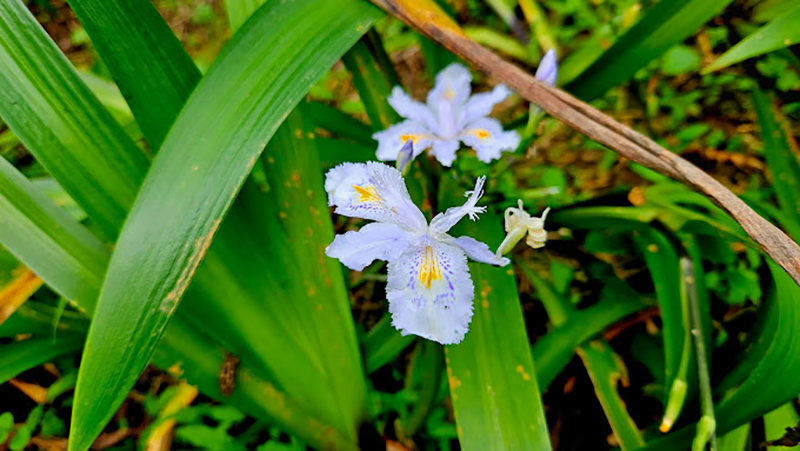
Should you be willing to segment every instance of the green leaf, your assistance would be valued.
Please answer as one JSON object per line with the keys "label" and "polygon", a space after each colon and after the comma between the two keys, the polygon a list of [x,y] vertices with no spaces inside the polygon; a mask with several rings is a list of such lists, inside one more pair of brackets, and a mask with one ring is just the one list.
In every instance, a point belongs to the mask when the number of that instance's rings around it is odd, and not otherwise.
{"label": "green leaf", "polygon": [[[774,410],[764,415],[764,422],[765,436],[768,441],[772,441],[780,439],[786,432],[786,428],[793,428],[800,425],[800,417],[793,403],[790,402],[781,406]],[[777,446],[768,448],[775,451],[786,450],[790,450],[791,447]]]}
{"label": "green leaf", "polygon": [[609,279],[597,305],[581,310],[570,312],[568,321],[562,325],[551,330],[533,345],[533,357],[537,367],[537,377],[539,385],[542,389],[546,389],[555,378],[570,361],[576,349],[580,344],[602,332],[606,328],[627,316],[651,305],[642,301],[640,296],[623,282],[617,279]]}
{"label": "green leaf", "polygon": [[706,22],[717,15],[729,4],[732,0],[662,0],[646,12],[640,20],[623,34],[609,49],[577,77],[564,88],[585,101],[592,100],[604,94],[607,90],[628,80],[639,70],[671,48],[693,34]]}
{"label": "green leaf", "polygon": [[91,0],[69,0],[70,5],[91,38],[94,46],[101,55],[105,64],[115,79],[148,141],[153,151],[159,149],[180,109],[201,77],[199,71],[150,0],[114,0],[98,2]]}
{"label": "green leaf", "polygon": [[225,2],[226,6],[231,30],[235,33],[256,10],[268,0],[228,0]]}
{"label": "green leaf", "polygon": [[58,356],[78,352],[83,342],[83,336],[65,335],[54,342],[51,338],[32,338],[7,344],[0,347],[0,383],[3,383],[23,372],[47,362]]}
{"label": "green leaf", "polygon": [[750,449],[748,442],[750,435],[750,424],[748,423],[726,434],[718,439],[718,451],[746,451]]}
{"label": "green leaf", "polygon": [[366,35],[344,55],[343,62],[353,77],[353,83],[357,90],[360,98],[364,105],[372,126],[373,131],[380,131],[399,121],[400,117],[387,101],[392,89],[391,78],[386,72],[393,72],[393,67],[384,67],[380,65],[377,57],[373,55],[371,51],[383,51],[381,42],[376,39],[368,40]]}
{"label": "green leaf", "polygon": [[[513,271],[508,268],[500,268],[481,263],[470,263],[469,268],[475,286],[474,315],[467,334],[462,343],[445,347],[448,379],[462,450],[552,449],[525,326]],[[500,218],[492,213],[485,213],[479,223],[464,221],[453,228],[453,236],[469,235],[492,246],[501,243],[503,236]],[[455,186],[444,187],[449,179],[444,179],[442,191],[449,201],[441,206],[459,201]]]}
{"label": "green leaf", "polygon": [[800,42],[800,29],[797,25],[800,20],[800,4],[794,3],[785,8],[782,14],[772,20],[752,34],[746,37],[704,69],[702,73],[708,73],[731,65],[749,58],[771,52]]}
{"label": "green leaf", "polygon": [[[373,6],[354,0],[347,4],[306,0],[291,2],[270,2],[258,11],[232,39],[192,95],[169,134],[143,185],[119,239],[106,276],[94,321],[90,329],[78,382],[70,443],[76,449],[86,449],[124,397],[150,356],[213,238],[222,218],[263,148],[284,117],[312,85],[380,14]],[[345,372],[336,372],[335,377],[346,377]]]}
{"label": "green leaf", "polygon": [[366,370],[368,374],[371,374],[379,368],[393,360],[404,350],[415,341],[416,336],[412,335],[401,335],[399,331],[392,326],[391,321],[391,315],[387,314],[365,335],[362,343]]}
{"label": "green leaf", "polygon": [[167,332],[153,356],[153,363],[162,368],[167,368],[172,376],[184,378],[190,383],[197,386],[199,390],[217,400],[227,402],[258,418],[271,419],[277,426],[294,435],[300,437],[311,446],[318,449],[354,450],[358,449],[354,439],[346,436],[336,429],[328,426],[326,421],[310,412],[272,382],[261,377],[243,362],[238,368],[235,375],[235,386],[230,397],[223,398],[219,390],[218,374],[225,358],[225,352],[213,341],[195,327],[182,321],[179,317],[172,320]]}
{"label": "green leaf", "polygon": [[109,256],[108,251],[96,238],[66,212],[55,205],[15,168],[4,159],[0,159],[0,240],[16,257],[47,282],[57,292],[63,296],[78,303],[84,310],[93,311],[97,295]]}
{"label": "green leaf", "polygon": [[644,442],[637,426],[627,411],[626,407],[617,390],[617,384],[621,383],[624,387],[629,384],[627,370],[618,355],[614,353],[608,343],[602,340],[595,340],[579,347],[576,351],[582,360],[593,383],[597,397],[603,409],[614,434],[620,446],[623,451],[635,449],[644,446]]}
{"label": "green leaf", "polygon": [[760,128],[760,134],[763,142],[766,159],[772,175],[772,180],[781,210],[785,215],[786,220],[781,222],[791,236],[800,241],[800,162],[793,152],[780,121],[780,117],[778,111],[772,107],[772,103],[767,95],[756,86],[753,90],[753,101]]}
{"label": "green leaf", "polygon": [[0,82],[0,117],[43,165],[101,228],[106,238],[113,239],[123,223],[132,204],[148,166],[147,159],[83,83],[75,70],[20,0],[11,0],[0,3]]}
{"label": "green leaf", "polygon": [[661,65],[661,71],[667,75],[676,75],[684,73],[693,73],[700,65],[701,61],[701,57],[697,50],[691,47],[684,45],[676,45],[666,52],[662,58]]}
{"label": "green leaf", "polygon": [[374,149],[377,143],[371,138],[372,132],[370,127],[359,120],[331,106],[317,102],[311,101],[306,103],[301,104],[304,112],[316,126],[332,133],[337,137],[353,141],[365,147]]}

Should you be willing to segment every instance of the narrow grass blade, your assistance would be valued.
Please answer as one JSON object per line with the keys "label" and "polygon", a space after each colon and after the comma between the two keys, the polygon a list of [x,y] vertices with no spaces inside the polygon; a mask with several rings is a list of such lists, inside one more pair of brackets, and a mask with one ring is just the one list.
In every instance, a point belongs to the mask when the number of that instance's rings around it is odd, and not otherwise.
{"label": "narrow grass blade", "polygon": [[609,89],[629,79],[635,72],[644,67],[652,60],[660,56],[671,47],[695,33],[700,26],[720,13],[732,0],[665,0],[659,2],[645,13],[643,17],[629,29],[599,58],[564,88],[586,102],[602,95]]}
{"label": "narrow grass blade", "polygon": [[731,65],[747,59],[793,45],[800,42],[800,29],[797,25],[800,21],[800,4],[795,3],[787,6],[780,15],[753,33],[746,37],[704,69],[702,73],[708,73]]}
{"label": "narrow grass blade", "polygon": [[153,151],[159,149],[173,121],[188,96],[201,77],[198,69],[150,0],[105,0],[101,2],[90,0],[69,0],[70,5],[91,38],[92,42],[119,86],[124,88],[123,93],[140,127]]}
{"label": "narrow grass blade", "polygon": [[58,356],[78,352],[83,342],[84,336],[66,335],[59,338],[54,342],[51,338],[32,338],[7,344],[0,346],[0,384],[4,383],[23,372],[47,362]]}
{"label": "narrow grass blade", "polygon": [[[513,273],[507,268],[499,268],[480,263],[469,263],[470,271],[475,286],[474,315],[464,342],[445,348],[448,379],[462,450],[496,450],[519,449],[542,450],[552,449],[536,377],[536,371],[531,353]],[[462,222],[453,229],[454,236],[468,235],[493,246],[499,244],[503,237],[500,218],[492,213],[482,215],[480,223]],[[450,194],[451,201],[458,198]]]}
{"label": "narrow grass blade", "polygon": [[726,434],[718,439],[718,451],[747,451],[751,448],[748,445],[750,437],[750,424],[748,423]]}
{"label": "narrow grass blade", "polygon": [[18,267],[14,272],[18,274],[11,282],[0,288],[0,326],[6,320],[43,285],[43,281],[26,267]]}
{"label": "narrow grass blade", "polygon": [[582,360],[593,383],[597,397],[603,409],[619,445],[623,451],[636,449],[645,445],[640,431],[628,412],[617,390],[617,386],[620,382],[624,387],[629,384],[627,370],[620,359],[605,341],[595,340],[579,347],[576,351]]}
{"label": "narrow grass blade", "polygon": [[[800,240],[800,161],[793,152],[789,143],[778,112],[772,107],[772,103],[767,95],[759,88],[755,87],[752,93],[755,112],[758,119],[763,148],[772,177],[773,184],[781,209],[788,220],[782,221],[783,225],[795,240]],[[794,25],[795,29],[800,30],[800,26]],[[796,11],[800,16],[800,7]]]}
{"label": "narrow grass blade", "polygon": [[0,116],[34,155],[101,228],[106,238],[113,239],[123,223],[132,204],[148,166],[148,160],[83,83],[75,70],[20,0],[10,0],[0,3],[0,79]]}
{"label": "narrow grass blade", "polygon": [[220,223],[250,169],[281,121],[317,79],[381,14],[373,6],[355,0],[335,3],[309,0],[298,0],[293,2],[270,2],[258,11],[234,37],[196,89],[170,132],[144,183],[119,239],[106,276],[95,317],[90,329],[78,380],[70,443],[76,449],[86,449],[122,400],[149,358],[213,238]]}

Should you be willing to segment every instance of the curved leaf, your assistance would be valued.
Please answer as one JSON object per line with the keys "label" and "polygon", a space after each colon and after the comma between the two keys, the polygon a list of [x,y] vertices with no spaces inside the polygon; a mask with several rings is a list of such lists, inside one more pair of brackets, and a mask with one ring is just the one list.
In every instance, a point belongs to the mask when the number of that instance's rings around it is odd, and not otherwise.
{"label": "curved leaf", "polygon": [[[499,450],[518,449],[543,450],[552,449],[528,339],[513,273],[507,268],[492,267],[482,263],[469,263],[470,271],[475,286],[474,315],[468,332],[463,342],[445,348],[448,379],[462,450]],[[492,213],[482,215],[481,223],[463,222],[454,227],[454,236],[465,234],[492,245],[501,243],[503,235],[500,218]]]}
{"label": "curved leaf", "polygon": [[7,344],[0,347],[0,384],[5,382],[23,372],[47,362],[54,358],[62,355],[79,351],[84,337],[69,334],[59,338],[54,342],[52,338],[32,338]]}
{"label": "curved leaf", "polygon": [[800,42],[800,28],[798,24],[800,20],[800,4],[794,3],[785,9],[781,15],[775,18],[755,32],[746,37],[704,69],[703,73],[711,72],[731,65],[749,58],[771,52]]}
{"label": "curved leaf", "polygon": [[646,12],[640,20],[623,34],[613,45],[576,78],[568,83],[565,89],[586,102],[602,95],[609,89],[626,81],[637,71],[645,66],[652,60],[660,56],[674,45],[679,43],[697,31],[699,27],[720,13],[733,0],[662,0]]}
{"label": "curved leaf", "polygon": [[160,147],[171,125],[191,91],[201,78],[200,72],[150,0],[105,1],[81,0],[70,0],[69,4],[92,39],[92,43],[103,57],[103,61],[114,77],[149,144],[154,151]]}
{"label": "curved leaf", "polygon": [[356,0],[337,2],[299,0],[283,2],[270,2],[258,11],[236,34],[192,95],[169,134],[144,183],[119,239],[106,276],[95,317],[89,332],[78,380],[70,443],[76,449],[86,449],[122,400],[149,358],[213,238],[221,220],[255,161],[282,120],[312,85],[380,14],[374,7]]}
{"label": "curved leaf", "polygon": [[0,79],[0,116],[48,171],[99,225],[107,238],[113,239],[122,225],[133,202],[148,166],[148,160],[83,83],[75,70],[20,0],[8,0],[0,3]]}

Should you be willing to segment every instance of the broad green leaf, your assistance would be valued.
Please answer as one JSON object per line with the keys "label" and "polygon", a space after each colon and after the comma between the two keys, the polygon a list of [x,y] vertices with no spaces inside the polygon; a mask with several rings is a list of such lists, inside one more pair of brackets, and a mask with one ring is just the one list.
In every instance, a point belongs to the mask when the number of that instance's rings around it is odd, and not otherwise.
{"label": "broad green leaf", "polygon": [[[755,110],[761,130],[760,134],[763,142],[766,159],[772,175],[773,185],[782,211],[787,219],[781,223],[795,240],[800,240],[800,162],[792,150],[780,121],[779,113],[775,110],[766,94],[756,86],[753,90],[753,99]],[[800,16],[800,7],[796,10]],[[800,29],[796,23],[795,28]]]}
{"label": "broad green leaf", "polygon": [[784,48],[800,42],[800,29],[797,25],[800,21],[800,4],[794,3],[784,7],[782,14],[772,20],[752,34],[746,37],[704,69],[703,73],[711,72],[750,58]]}
{"label": "broad green leaf", "polygon": [[718,439],[718,451],[746,451],[750,449],[748,442],[750,435],[750,425],[749,423],[729,432]]}
{"label": "broad green leaf", "polygon": [[104,245],[66,212],[55,205],[24,176],[5,159],[0,158],[0,240],[8,250],[50,285],[59,294],[79,304],[82,308],[92,311],[108,258],[108,250]]}
{"label": "broad green leaf", "polygon": [[[520,449],[541,450],[552,449],[535,370],[512,269],[494,267],[481,263],[470,263],[469,267],[475,288],[474,315],[465,339],[460,344],[445,347],[448,380],[462,449],[469,450],[497,450]],[[500,218],[492,213],[482,215],[480,223],[462,222],[453,229],[453,236],[468,235],[487,243],[492,247],[500,243],[503,237]],[[451,191],[446,197],[450,201],[442,207],[461,200]],[[458,190],[457,186],[449,186],[448,191]]]}
{"label": "broad green leaf", "polygon": [[[319,150],[319,156],[321,163],[329,165],[334,165],[346,162],[360,162],[375,161],[376,155],[376,151],[375,146],[367,147],[359,143],[330,138],[319,137],[316,143]],[[304,113],[307,110],[303,108]]]}
{"label": "broad green leaf", "polygon": [[159,149],[171,125],[190,93],[201,77],[200,72],[150,0],[101,1],[83,0],[70,0],[69,4],[92,39],[93,44],[116,81],[154,152]]}
{"label": "broad green leaf", "polygon": [[136,195],[148,165],[147,159],[83,83],[75,70],[20,0],[10,0],[0,3],[0,79],[0,117],[43,165],[101,228],[106,238],[113,239],[124,221]]}
{"label": "broad green leaf", "polygon": [[626,81],[637,71],[645,66],[652,60],[659,57],[671,47],[695,33],[706,22],[720,13],[732,0],[662,0],[646,12],[640,20],[623,34],[609,49],[564,88],[583,100],[588,101],[603,95],[607,90]]}
{"label": "broad green leaf", "polygon": [[198,386],[200,391],[217,400],[229,403],[258,418],[271,420],[279,427],[290,433],[300,437],[310,445],[318,449],[357,450],[358,448],[354,439],[327,425],[326,420],[315,415],[296,402],[292,397],[275,385],[273,381],[263,378],[244,363],[240,364],[235,374],[235,384],[230,397],[224,397],[220,394],[218,375],[225,358],[225,352],[198,328],[184,322],[178,317],[171,322],[167,332],[153,356],[153,363],[168,370],[173,377],[184,378],[191,384]]}
{"label": "broad green leaf", "polygon": [[366,370],[369,375],[395,358],[404,350],[414,342],[416,337],[413,335],[401,335],[399,331],[392,326],[391,314],[386,314],[364,337],[362,345]]}
{"label": "broad green leaf", "polygon": [[[769,441],[775,441],[781,438],[786,432],[786,428],[794,428],[800,426],[800,416],[793,403],[791,402],[781,406],[774,410],[764,415],[764,420],[765,438]],[[778,446],[768,448],[774,451],[791,450],[791,447]]]}
{"label": "broad green leaf", "polygon": [[0,383],[3,383],[23,372],[47,362],[58,356],[78,352],[83,342],[84,337],[79,335],[65,335],[54,341],[50,338],[32,338],[7,344],[0,346]]}
{"label": "broad green leaf", "polygon": [[52,320],[57,313],[55,308],[30,300],[24,304],[7,320],[0,325],[0,338],[12,338],[18,335],[29,334],[36,336],[48,336],[52,337],[54,333],[58,336],[63,333],[85,336],[89,324],[85,316],[71,311],[63,311],[54,332]]}
{"label": "broad green leaf", "polygon": [[258,11],[237,33],[193,93],[169,134],[144,183],[119,239],[106,276],[94,321],[90,329],[78,382],[70,443],[77,449],[85,449],[102,429],[146,363],[207,249],[222,219],[250,169],[281,121],[313,83],[368,27],[380,14],[373,6],[353,0],[348,4],[303,0],[291,2],[270,2]]}
{"label": "broad green leaf", "polygon": [[620,446],[623,451],[635,449],[644,445],[641,433],[627,411],[626,407],[617,390],[617,385],[627,386],[629,382],[626,368],[620,358],[613,351],[606,341],[600,340],[595,340],[581,346],[576,351],[581,358],[593,383],[597,397],[603,409],[614,434]]}

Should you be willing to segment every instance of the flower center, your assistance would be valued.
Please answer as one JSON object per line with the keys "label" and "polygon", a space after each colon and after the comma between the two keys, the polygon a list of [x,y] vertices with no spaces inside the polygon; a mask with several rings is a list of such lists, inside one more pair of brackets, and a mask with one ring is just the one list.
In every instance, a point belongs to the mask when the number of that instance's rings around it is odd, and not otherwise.
{"label": "flower center", "polygon": [[435,252],[431,246],[427,246],[424,254],[422,263],[419,270],[419,282],[430,290],[432,282],[441,280],[442,276],[441,269]]}
{"label": "flower center", "polygon": [[356,185],[351,185],[355,191],[359,194],[359,202],[363,203],[366,202],[381,202],[381,198],[377,193],[375,188],[373,186],[363,187]]}

